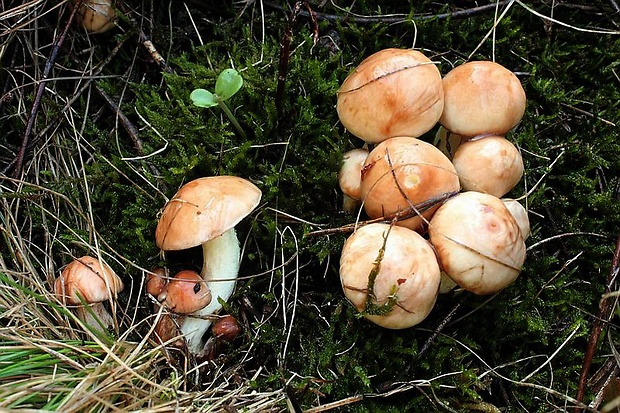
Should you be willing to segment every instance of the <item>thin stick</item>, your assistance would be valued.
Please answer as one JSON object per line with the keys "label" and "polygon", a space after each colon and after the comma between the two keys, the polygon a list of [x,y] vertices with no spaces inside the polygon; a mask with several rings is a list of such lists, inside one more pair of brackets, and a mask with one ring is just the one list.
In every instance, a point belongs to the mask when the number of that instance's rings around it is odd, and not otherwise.
{"label": "thin stick", "polygon": [[48,77],[58,55],[60,49],[77,11],[81,6],[83,0],[79,0],[77,4],[75,4],[60,36],[54,39],[50,56],[45,65],[41,79],[39,83],[22,140],[21,146],[17,158],[14,173],[14,178],[18,178],[21,174],[30,136],[32,132],[37,115],[48,78]]}
{"label": "thin stick", "polygon": [[[582,401],[586,391],[586,386],[588,374],[595,354],[597,343],[603,327],[608,321],[613,309],[610,300],[605,300],[599,308],[598,316],[594,321],[588,342],[582,368],[579,379],[577,393],[575,398],[578,402]],[[616,280],[620,267],[620,236],[616,244],[616,248],[614,253],[610,270],[606,282],[605,293],[609,293]],[[575,408],[574,412],[579,412],[580,408]]]}

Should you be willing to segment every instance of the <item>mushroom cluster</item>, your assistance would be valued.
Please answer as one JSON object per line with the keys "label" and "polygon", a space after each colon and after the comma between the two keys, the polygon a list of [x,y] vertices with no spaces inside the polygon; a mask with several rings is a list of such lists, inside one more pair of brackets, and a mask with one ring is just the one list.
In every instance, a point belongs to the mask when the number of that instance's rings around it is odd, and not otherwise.
{"label": "mushroom cluster", "polygon": [[[364,147],[346,151],[338,177],[345,200],[345,212],[355,212],[360,208],[373,223],[356,225],[356,230],[344,244],[340,264],[340,278],[345,295],[358,311],[371,321],[387,328],[407,328],[420,322],[429,314],[439,292],[446,292],[457,286],[474,294],[492,294],[508,286],[517,278],[525,259],[525,240],[529,235],[529,222],[525,208],[517,200],[501,199],[517,185],[525,172],[520,150],[504,136],[519,124],[525,112],[526,98],[522,85],[514,73],[495,62],[485,61],[468,62],[456,67],[442,77],[435,63],[416,50],[385,49],[366,58],[345,79],[337,93],[337,110],[340,121],[349,132],[364,141]],[[433,144],[427,143],[422,136],[438,126]]]}
{"label": "mushroom cluster", "polygon": [[[156,244],[163,251],[181,250],[201,246],[203,254],[203,263],[200,275],[184,270],[167,282],[156,279],[149,280],[153,289],[149,293],[154,297],[170,312],[184,314],[180,316],[173,316],[174,324],[167,317],[163,322],[169,329],[178,326],[178,330],[164,331],[164,327],[159,328],[157,332],[160,338],[165,341],[177,336],[182,336],[186,341],[188,350],[193,354],[199,354],[204,348],[203,337],[211,325],[212,321],[222,309],[222,303],[229,299],[233,293],[240,266],[241,250],[234,227],[257,207],[262,195],[260,189],[246,179],[233,176],[215,176],[195,179],[182,186],[163,208],[156,230]],[[191,301],[196,303],[198,307],[182,308],[174,296],[177,292],[186,297],[192,297]],[[183,299],[189,303],[190,298]]]}

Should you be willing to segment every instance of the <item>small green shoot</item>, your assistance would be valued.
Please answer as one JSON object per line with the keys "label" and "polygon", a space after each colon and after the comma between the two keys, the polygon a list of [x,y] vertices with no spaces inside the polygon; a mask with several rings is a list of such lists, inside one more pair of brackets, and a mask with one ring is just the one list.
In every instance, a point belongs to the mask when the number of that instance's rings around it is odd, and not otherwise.
{"label": "small green shoot", "polygon": [[247,137],[236,118],[225,102],[240,90],[243,85],[243,79],[235,69],[229,68],[221,72],[216,80],[215,93],[209,91],[204,89],[196,89],[190,94],[190,98],[195,106],[207,108],[213,107],[219,105],[231,122],[237,131],[244,139]]}

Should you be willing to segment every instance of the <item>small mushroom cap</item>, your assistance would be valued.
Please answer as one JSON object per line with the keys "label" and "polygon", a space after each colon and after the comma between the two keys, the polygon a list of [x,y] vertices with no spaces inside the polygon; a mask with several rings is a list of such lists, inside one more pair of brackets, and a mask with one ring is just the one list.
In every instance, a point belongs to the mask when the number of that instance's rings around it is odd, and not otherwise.
{"label": "small mushroom cap", "polygon": [[[84,27],[89,33],[103,33],[115,27],[118,17],[111,0],[84,0],[80,6],[76,13],[76,21]],[[77,3],[79,0],[74,0],[73,4]]]}
{"label": "small mushroom cap", "polygon": [[360,200],[361,196],[360,192],[361,182],[361,172],[369,152],[365,149],[358,148],[346,152],[343,156],[343,161],[340,169],[338,175],[339,184],[340,188],[344,194],[355,200]]}
{"label": "small mushroom cap", "polygon": [[502,201],[516,221],[521,231],[524,240],[528,239],[531,233],[530,224],[527,210],[520,202],[514,199],[506,198],[501,198]]}
{"label": "small mushroom cap", "polygon": [[211,292],[206,283],[199,274],[194,271],[188,270],[183,270],[176,274],[166,285],[157,298],[159,302],[171,311],[178,314],[189,314],[199,310],[205,307],[211,302],[212,298]]}
{"label": "small mushroom cap", "polygon": [[108,265],[99,260],[90,256],[84,256],[75,260],[66,266],[59,277],[55,280],[54,287],[55,294],[64,302],[70,305],[82,304],[81,298],[86,303],[96,303],[115,298],[124,287],[122,281]]}
{"label": "small mushroom cap", "polygon": [[[459,180],[455,168],[448,158],[438,149],[432,145],[419,139],[408,137],[396,137],[384,141],[375,147],[366,160],[362,174],[361,193],[365,211],[371,219],[384,217],[390,218],[399,212],[410,211],[411,205],[416,205],[442,196],[447,193],[456,192],[460,189]],[[425,221],[417,216],[400,221],[396,224],[421,232],[424,228]],[[423,212],[422,216],[426,219],[430,218],[439,205],[436,205]]]}
{"label": "small mushroom cap", "polygon": [[437,122],[443,110],[443,96],[441,75],[436,65],[422,53],[414,50],[389,48],[377,52],[363,60],[358,66],[344,81],[338,91],[337,110],[340,121],[352,134],[369,143],[378,143],[391,137],[404,135],[418,137],[430,130]]}
{"label": "small mushroom cap", "polygon": [[155,268],[147,275],[146,284],[146,292],[154,297],[156,297],[162,293],[168,281],[167,279],[168,275],[167,270],[164,268],[158,267],[160,268]]}
{"label": "small mushroom cap", "polygon": [[482,295],[495,293],[509,285],[516,279],[525,261],[526,249],[520,230],[515,220],[500,199],[492,195],[471,191],[461,193],[446,201],[437,211],[430,222],[429,228],[430,242],[435,248],[441,266],[447,275],[464,289],[473,293]]}
{"label": "small mushroom cap", "polygon": [[[385,328],[396,329],[408,328],[421,322],[429,314],[435,303],[440,283],[440,271],[436,256],[430,244],[419,234],[407,228],[378,223],[374,223],[359,228],[344,244],[340,261],[340,276],[342,287],[347,298],[367,319]],[[368,304],[375,306],[387,306],[385,314],[373,314],[368,311]],[[369,278],[376,274],[371,292],[369,290]],[[389,300],[394,300],[392,308]]]}
{"label": "small mushroom cap", "polygon": [[485,136],[464,142],[459,146],[454,155],[452,161],[459,177],[462,189],[466,191],[475,191],[487,193],[497,197],[501,197],[513,189],[520,180],[524,172],[523,160],[520,152],[513,143],[501,136]]}
{"label": "small mushroom cap", "polygon": [[488,133],[503,135],[519,123],[525,112],[526,98],[522,85],[514,73],[497,63],[489,61],[476,61],[463,64],[452,69],[443,79],[444,103],[444,109],[439,121],[445,128],[454,133],[467,137]]}
{"label": "small mushroom cap", "polygon": [[262,195],[260,189],[247,180],[233,176],[216,176],[196,179],[184,185],[165,206],[158,223],[156,230],[156,242],[158,247],[164,250],[178,250],[192,248],[219,236],[226,231],[232,228],[255,209],[259,203]]}

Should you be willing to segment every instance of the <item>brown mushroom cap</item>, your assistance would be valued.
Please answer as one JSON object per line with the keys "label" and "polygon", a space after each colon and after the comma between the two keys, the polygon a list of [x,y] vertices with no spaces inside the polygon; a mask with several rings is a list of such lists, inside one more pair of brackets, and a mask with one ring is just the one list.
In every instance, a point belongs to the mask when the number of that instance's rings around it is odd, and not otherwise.
{"label": "brown mushroom cap", "polygon": [[210,291],[206,283],[199,274],[194,271],[188,270],[183,270],[176,274],[166,285],[157,298],[159,302],[171,311],[178,314],[189,314],[199,310],[205,307],[211,302],[212,296]]}
{"label": "brown mushroom cap", "polygon": [[184,185],[165,206],[158,223],[156,230],[156,242],[158,247],[164,250],[179,250],[194,247],[219,236],[226,231],[232,228],[252,211],[259,203],[262,195],[260,190],[253,184],[245,179],[233,176],[216,176],[196,179]]}
{"label": "brown mushroom cap", "polygon": [[491,195],[472,191],[461,193],[446,201],[437,211],[430,222],[429,229],[430,241],[437,253],[440,264],[447,275],[464,289],[477,294],[490,294],[499,291],[512,283],[517,277],[522,268],[525,259],[526,249],[521,232],[515,220],[500,199]]}
{"label": "brown mushroom cap", "polygon": [[351,133],[369,143],[377,143],[391,137],[403,135],[417,137],[430,130],[437,122],[443,110],[443,96],[441,75],[437,67],[421,52],[409,49],[397,49],[392,48],[379,51],[363,60],[359,65],[344,81],[338,91],[337,110],[341,122]]}
{"label": "brown mushroom cap", "polygon": [[[84,0],[80,6],[76,13],[76,21],[84,27],[89,33],[103,33],[115,27],[115,23],[118,18],[114,7],[111,0]],[[76,4],[78,0],[74,0],[72,4]]]}
{"label": "brown mushroom cap", "polygon": [[510,71],[499,64],[489,61],[476,61],[463,64],[451,70],[443,79],[444,103],[444,109],[439,121],[445,128],[454,133],[467,137],[471,137],[487,133],[503,135],[518,124],[525,112],[526,98],[523,88],[518,78]]}
{"label": "brown mushroom cap", "polygon": [[[429,314],[435,303],[440,283],[440,271],[436,256],[430,244],[419,234],[404,227],[391,226],[387,224],[375,223],[360,227],[344,244],[340,261],[340,276],[344,293],[351,303],[371,321],[386,328],[397,329],[407,328],[419,323]],[[375,307],[387,306],[385,315],[372,314],[367,304]],[[377,275],[373,282],[368,280],[372,275]],[[368,290],[372,283],[372,291]]]}
{"label": "brown mushroom cap", "polygon": [[513,143],[501,136],[486,136],[478,139],[473,139],[462,143],[455,152],[452,161],[459,177],[462,189],[468,191],[475,191],[487,193],[497,197],[501,197],[513,189],[520,180],[524,172],[524,167],[521,154]]}
{"label": "brown mushroom cap", "polygon": [[82,304],[82,300],[86,303],[96,303],[105,301],[116,297],[118,293],[124,288],[123,284],[121,280],[109,266],[101,261],[89,256],[84,256],[73,261],[65,267],[61,274],[55,281],[54,287],[55,293],[60,299],[70,305]]}
{"label": "brown mushroom cap", "polygon": [[[453,165],[447,157],[438,149],[432,145],[419,139],[408,137],[397,137],[386,140],[375,147],[366,160],[362,175],[361,193],[365,210],[370,218],[386,217],[390,218],[399,212],[410,211],[411,204],[415,205],[459,190],[459,180]],[[425,221],[417,216],[398,222],[397,224],[418,231],[423,229]],[[428,220],[437,208],[438,204],[421,214]]]}

